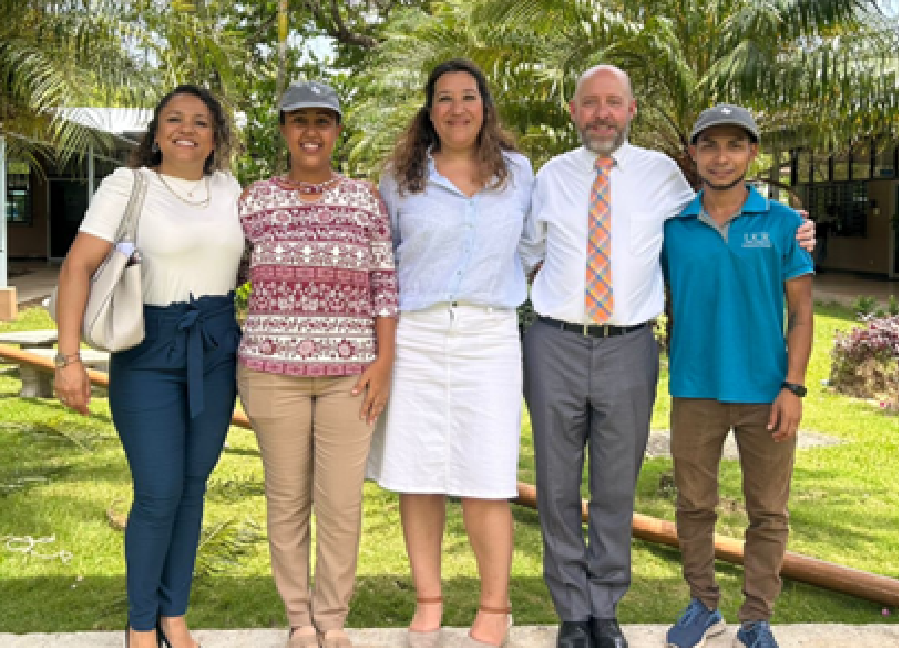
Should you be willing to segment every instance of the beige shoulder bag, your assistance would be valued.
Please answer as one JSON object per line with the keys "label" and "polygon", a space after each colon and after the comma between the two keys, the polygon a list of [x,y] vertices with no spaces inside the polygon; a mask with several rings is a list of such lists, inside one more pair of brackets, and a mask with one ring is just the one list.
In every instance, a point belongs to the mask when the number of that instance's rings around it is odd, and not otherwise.
{"label": "beige shoulder bag", "polygon": [[[143,298],[142,291],[140,257],[135,247],[136,232],[146,193],[147,183],[145,176],[139,169],[133,169],[134,181],[131,195],[125,209],[123,219],[116,233],[114,247],[92,275],[82,326],[82,340],[96,349],[114,352],[126,350],[140,343],[144,337]],[[52,293],[48,308],[51,318],[57,322],[56,306],[58,287]]]}

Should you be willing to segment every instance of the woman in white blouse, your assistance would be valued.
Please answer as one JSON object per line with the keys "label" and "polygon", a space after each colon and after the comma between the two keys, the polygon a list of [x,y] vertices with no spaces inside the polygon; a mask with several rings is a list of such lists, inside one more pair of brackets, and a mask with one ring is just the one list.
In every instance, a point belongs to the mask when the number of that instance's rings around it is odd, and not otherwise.
{"label": "woman in white blouse", "polygon": [[234,317],[233,291],[244,241],[237,214],[238,182],[226,171],[230,155],[230,128],[221,104],[207,91],[194,86],[180,86],[162,98],[130,168],[120,168],[100,184],[61,269],[58,304],[59,338],[55,387],[61,402],[87,416],[91,387],[79,355],[80,328],[92,274],[110,250],[138,173],[146,180],[147,190],[137,229],[135,261],[141,264],[146,338],[136,347],[111,355],[109,399],[112,416],[131,469],[134,497],[125,535],[129,613],[124,643],[132,648],[193,648],[197,646],[184,621],[201,527],[206,481],[222,451],[235,399],[235,353],[240,333]]}
{"label": "woman in white blouse", "polygon": [[513,547],[513,522],[509,502],[517,494],[516,477],[521,417],[521,359],[516,310],[526,297],[525,276],[516,250],[529,204],[534,175],[527,159],[514,151],[512,140],[501,128],[483,73],[470,61],[455,59],[435,67],[426,85],[426,101],[397,146],[380,187],[390,218],[399,278],[400,317],[391,397],[369,455],[369,474],[384,487],[399,493],[401,518],[417,599],[416,612],[409,626],[408,640],[413,648],[438,646],[442,613],[441,552],[446,496],[461,497],[463,517],[482,581],[479,608],[465,646],[499,646],[505,642],[511,622],[508,593]]}

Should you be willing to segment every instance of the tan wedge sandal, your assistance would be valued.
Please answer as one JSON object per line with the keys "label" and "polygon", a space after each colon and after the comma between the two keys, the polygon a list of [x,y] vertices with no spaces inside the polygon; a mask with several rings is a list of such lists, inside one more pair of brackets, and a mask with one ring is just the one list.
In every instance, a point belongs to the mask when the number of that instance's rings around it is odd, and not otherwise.
{"label": "tan wedge sandal", "polygon": [[462,648],[503,648],[508,642],[511,629],[513,625],[513,619],[511,615],[511,607],[499,608],[483,606],[479,606],[479,611],[489,614],[501,614],[506,616],[506,628],[505,633],[501,642],[498,646],[490,643],[474,639],[469,633],[465,638],[461,644]]}
{"label": "tan wedge sandal", "polygon": [[335,628],[319,634],[319,645],[323,648],[352,648],[353,645],[345,630],[341,628]]}
{"label": "tan wedge sandal", "polygon": [[291,629],[287,643],[286,648],[319,648],[319,643],[316,629],[312,626],[302,626]]}
{"label": "tan wedge sandal", "polygon": [[[442,642],[442,628],[426,631],[417,631],[409,629],[407,635],[409,648],[439,648]],[[423,597],[417,599],[417,604],[431,605],[436,604],[442,604],[442,597]]]}

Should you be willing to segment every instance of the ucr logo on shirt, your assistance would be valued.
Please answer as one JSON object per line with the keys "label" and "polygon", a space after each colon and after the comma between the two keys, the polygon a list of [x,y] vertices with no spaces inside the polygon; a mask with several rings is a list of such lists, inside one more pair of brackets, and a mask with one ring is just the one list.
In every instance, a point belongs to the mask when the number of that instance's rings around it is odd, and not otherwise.
{"label": "ucr logo on shirt", "polygon": [[752,248],[771,247],[771,243],[768,232],[754,232],[750,233],[748,232],[744,234],[742,247],[747,248]]}

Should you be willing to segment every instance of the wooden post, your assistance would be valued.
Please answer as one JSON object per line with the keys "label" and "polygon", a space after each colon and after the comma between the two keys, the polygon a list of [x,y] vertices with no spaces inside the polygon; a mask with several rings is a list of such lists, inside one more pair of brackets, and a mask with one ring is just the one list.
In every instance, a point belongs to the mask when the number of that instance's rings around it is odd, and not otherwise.
{"label": "wooden post", "polygon": [[10,321],[16,319],[18,315],[17,308],[17,292],[15,287],[8,285],[8,246],[7,223],[8,214],[7,199],[7,165],[5,136],[0,135],[0,321]]}

